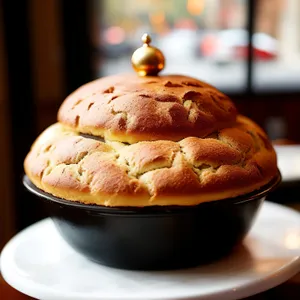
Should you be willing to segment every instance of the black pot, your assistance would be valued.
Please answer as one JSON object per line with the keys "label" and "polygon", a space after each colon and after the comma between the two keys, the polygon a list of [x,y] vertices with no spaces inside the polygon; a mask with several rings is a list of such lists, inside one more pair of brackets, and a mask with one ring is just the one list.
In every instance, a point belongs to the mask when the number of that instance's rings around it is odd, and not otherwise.
{"label": "black pot", "polygon": [[28,177],[24,176],[23,183],[28,190],[43,200],[50,215],[63,238],[76,250],[88,258],[101,264],[118,268],[147,270],[152,269],[169,269],[191,267],[218,259],[231,251],[233,247],[240,243],[248,232],[261,205],[267,194],[277,186],[281,180],[280,173],[275,179],[258,191],[243,196],[200,204],[196,206],[161,206],[156,206],[140,208],[134,207],[119,207],[115,208],[93,205],[87,205],[61,199],[44,192],[31,183]]}

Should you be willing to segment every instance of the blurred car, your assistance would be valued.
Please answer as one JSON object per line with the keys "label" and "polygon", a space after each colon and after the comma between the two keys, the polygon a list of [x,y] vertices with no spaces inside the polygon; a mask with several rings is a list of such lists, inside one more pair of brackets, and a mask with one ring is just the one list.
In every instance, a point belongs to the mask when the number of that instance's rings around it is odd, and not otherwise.
{"label": "blurred car", "polygon": [[[247,59],[249,52],[248,32],[243,29],[232,29],[228,30],[224,30],[207,33],[202,39],[200,43],[200,49],[201,55],[212,60],[217,63],[227,63],[239,60],[243,60]],[[278,41],[272,37],[264,33],[255,33],[253,36],[253,49],[254,59],[257,60],[267,61],[276,59],[278,55]]]}

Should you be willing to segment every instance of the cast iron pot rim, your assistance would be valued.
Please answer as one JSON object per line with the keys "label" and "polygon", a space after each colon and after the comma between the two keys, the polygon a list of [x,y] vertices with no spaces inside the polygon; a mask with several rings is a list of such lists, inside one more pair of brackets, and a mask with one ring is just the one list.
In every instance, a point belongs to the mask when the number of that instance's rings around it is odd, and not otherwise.
{"label": "cast iron pot rim", "polygon": [[135,207],[109,207],[98,205],[88,204],[84,204],[79,202],[67,200],[54,196],[48,193],[43,191],[35,186],[25,174],[23,177],[23,183],[27,190],[39,197],[45,200],[54,202],[55,203],[72,208],[81,209],[89,211],[93,211],[101,213],[112,214],[146,214],[150,215],[155,214],[160,214],[181,213],[185,211],[189,212],[197,207],[205,205],[230,204],[238,204],[249,201],[264,197],[270,192],[276,188],[281,182],[281,175],[278,169],[278,174],[267,184],[258,190],[250,193],[232,198],[230,198],[201,203],[197,205],[189,206],[157,206]]}

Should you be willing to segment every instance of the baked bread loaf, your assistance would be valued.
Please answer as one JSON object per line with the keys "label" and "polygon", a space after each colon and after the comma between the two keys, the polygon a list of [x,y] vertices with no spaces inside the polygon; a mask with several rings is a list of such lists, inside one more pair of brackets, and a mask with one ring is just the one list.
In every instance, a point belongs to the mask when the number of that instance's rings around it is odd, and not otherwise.
{"label": "baked bread loaf", "polygon": [[220,200],[245,194],[261,188],[278,175],[276,154],[264,131],[256,124],[246,117],[239,115],[233,103],[229,98],[212,86],[193,78],[182,76],[144,76],[126,74],[98,79],[79,88],[64,101],[58,113],[58,121],[43,132],[34,143],[24,162],[25,172],[32,182],[39,188],[51,194],[64,199],[90,204],[113,206],[192,205],[214,200]]}

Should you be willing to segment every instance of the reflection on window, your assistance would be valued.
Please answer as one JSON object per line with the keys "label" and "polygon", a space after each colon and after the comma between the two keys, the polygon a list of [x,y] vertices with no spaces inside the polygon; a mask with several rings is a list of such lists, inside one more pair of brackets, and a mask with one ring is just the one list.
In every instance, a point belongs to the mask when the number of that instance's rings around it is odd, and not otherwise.
{"label": "reflection on window", "polygon": [[[104,76],[117,73],[131,71],[130,59],[134,50],[141,45],[140,39],[143,33],[147,32],[151,34],[154,45],[162,50],[166,57],[166,68],[163,73],[179,73],[193,76],[213,84],[225,92],[244,91],[246,87],[248,48],[248,32],[246,28],[248,0],[127,0],[94,0],[95,13],[96,34],[94,39],[99,56],[97,64],[98,75]],[[298,29],[300,25],[300,0],[257,0],[255,26],[255,32],[252,38],[253,44],[254,58],[253,88],[257,90],[268,89],[279,89],[299,86],[300,78],[299,60],[300,56],[300,33]]]}

